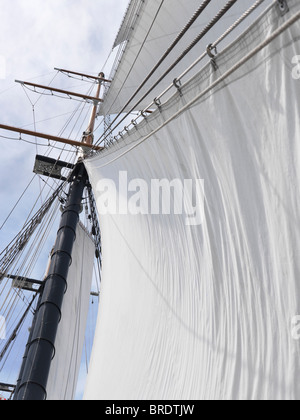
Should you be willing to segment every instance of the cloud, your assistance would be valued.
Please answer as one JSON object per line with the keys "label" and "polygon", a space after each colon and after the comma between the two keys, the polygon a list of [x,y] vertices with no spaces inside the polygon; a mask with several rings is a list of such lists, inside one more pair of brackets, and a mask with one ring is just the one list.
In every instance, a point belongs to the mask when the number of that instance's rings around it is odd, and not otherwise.
{"label": "cloud", "polygon": [[[0,81],[0,123],[20,127],[34,128],[34,116],[37,130],[57,135],[73,110],[78,106],[77,102],[49,97],[39,98],[35,93],[27,92],[29,100],[21,86],[14,83],[14,79],[27,80],[34,79],[37,83],[48,84],[54,75],[53,67],[58,67],[95,74],[100,71],[111,49],[127,5],[128,0],[0,0],[0,64],[5,65],[6,78]],[[0,166],[0,222],[7,213],[12,203],[21,193],[32,175],[32,169],[36,150],[34,146],[0,139],[0,147],[2,159]],[[55,80],[54,84],[67,89],[71,88],[75,91],[86,91],[90,85],[69,79],[64,76],[58,76]],[[32,105],[38,98],[39,100],[33,116]],[[0,133],[16,138],[19,136],[1,131]],[[7,196],[7,191],[11,192],[11,197]],[[59,115],[63,117],[51,119]],[[85,110],[83,116],[88,115]],[[60,152],[53,152],[56,156]]]}
{"label": "cloud", "polygon": [[[77,106],[78,102],[50,97],[42,97],[30,92],[24,93],[22,87],[14,83],[14,79],[29,80],[34,79],[37,83],[48,84],[55,74],[52,68],[57,67],[94,74],[101,71],[112,46],[129,0],[0,0],[0,123],[33,129],[36,120],[36,130],[57,135]],[[0,226],[32,178],[32,172],[36,152],[44,153],[47,149],[18,141],[18,135],[0,131],[0,135],[15,137],[16,141],[0,139]],[[22,226],[33,203],[37,197],[40,185],[37,179],[32,185],[14,213],[11,220],[0,233],[0,249],[2,250]],[[88,89],[89,85],[69,79],[64,76],[57,76],[53,85],[80,91]],[[79,126],[72,131],[74,123],[64,132],[66,136],[74,136],[79,133],[83,122],[82,132],[85,128],[84,116],[87,124],[89,107],[84,110]],[[57,158],[61,151],[53,150],[52,156]],[[39,100],[34,109],[31,105]],[[82,376],[80,384],[85,382]]]}
{"label": "cloud", "polygon": [[1,39],[6,41],[0,46],[0,54],[7,57],[8,74],[14,74],[17,68],[23,75],[28,77],[39,74],[39,70],[47,71],[54,66],[67,66],[87,71],[97,71],[101,68],[104,56],[106,56],[111,46],[125,8],[127,0],[25,0],[16,0],[12,1],[0,0],[1,14],[1,27],[0,31]]}

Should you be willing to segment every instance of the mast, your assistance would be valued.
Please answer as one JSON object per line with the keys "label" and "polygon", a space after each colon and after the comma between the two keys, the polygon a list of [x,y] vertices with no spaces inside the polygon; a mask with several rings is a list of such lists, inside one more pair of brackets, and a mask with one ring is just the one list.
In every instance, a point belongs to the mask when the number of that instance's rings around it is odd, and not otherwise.
{"label": "mast", "polygon": [[[55,354],[55,341],[58,328],[61,318],[61,312],[64,296],[67,290],[68,278],[69,268],[72,262],[72,251],[74,242],[76,238],[76,230],[81,210],[81,204],[83,196],[83,192],[88,183],[88,175],[81,158],[79,160],[73,172],[69,189],[68,198],[62,216],[53,252],[52,252],[48,275],[45,281],[44,287],[33,322],[32,329],[26,349],[16,391],[15,390],[14,400],[44,400],[48,397],[46,389],[52,360]],[[93,144],[93,134],[97,110],[97,103],[95,102],[93,108],[91,117],[87,131],[83,134],[82,143]],[[96,97],[100,98],[101,82],[99,79]]]}
{"label": "mast", "polygon": [[[82,142],[91,147],[93,144],[94,139],[93,135],[97,113],[98,106],[96,102],[94,104],[88,127],[86,131],[85,133],[84,131]],[[99,80],[96,94],[96,98],[100,98],[101,85],[101,80],[105,80],[104,77],[104,73],[100,73],[99,76]]]}

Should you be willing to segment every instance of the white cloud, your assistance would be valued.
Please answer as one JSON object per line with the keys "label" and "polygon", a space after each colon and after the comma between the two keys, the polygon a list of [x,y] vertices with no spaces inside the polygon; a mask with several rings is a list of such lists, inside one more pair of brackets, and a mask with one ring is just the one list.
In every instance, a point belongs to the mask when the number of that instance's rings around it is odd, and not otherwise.
{"label": "white cloud", "polygon": [[9,74],[15,74],[17,68],[25,78],[39,74],[40,70],[48,71],[55,66],[66,66],[87,71],[97,71],[101,68],[104,56],[106,56],[111,46],[125,8],[126,0],[15,0],[11,1],[0,0],[1,16],[1,26],[0,31],[1,39],[6,41],[0,45],[0,54],[7,57]]}
{"label": "white cloud", "polygon": [[[58,67],[95,74],[101,70],[110,51],[129,0],[0,0],[0,50],[1,64],[6,65],[6,79],[0,81],[0,123],[20,127],[25,126],[33,130],[33,117],[32,106],[20,85],[15,85],[14,79],[27,80],[35,79],[37,83],[48,84],[54,75],[53,67]],[[19,196],[32,175],[32,169],[36,150],[34,146],[2,139],[0,138],[1,161],[0,168],[0,223],[8,212],[14,200]],[[57,135],[69,116],[68,115],[52,120],[47,119],[55,116],[72,112],[78,103],[62,99],[57,100],[51,97],[41,98],[35,108],[36,121],[49,120],[36,126],[38,130]],[[85,90],[90,86],[58,75],[54,84],[75,90]],[[30,101],[34,102],[39,98],[36,94],[29,92]],[[1,131],[0,133],[17,138],[17,135]],[[11,196],[6,195],[9,189]]]}
{"label": "white cloud", "polygon": [[[54,75],[53,67],[58,67],[95,74],[101,70],[110,51],[129,0],[0,0],[0,123],[33,129],[33,117],[32,106],[19,84],[15,86],[14,79],[29,80],[34,79],[37,83],[48,84]],[[31,179],[36,150],[36,146],[16,141],[0,139],[0,226]],[[37,130],[58,135],[60,130],[78,103],[71,101],[49,97],[42,97],[35,108],[36,121],[48,120],[37,124]],[[39,183],[35,182],[13,215],[12,220],[0,234],[0,249],[2,250],[16,233],[25,221],[30,207],[38,195]],[[64,76],[58,76],[55,80],[55,85],[81,90],[88,88],[80,82],[69,79]],[[29,98],[33,102],[40,98],[37,94],[28,92]],[[18,139],[17,134],[0,131],[0,135],[7,135]],[[58,118],[48,119],[61,114],[68,114]],[[54,156],[58,157],[59,152],[54,150]],[[42,154],[46,149],[38,148]],[[85,382],[82,377],[80,383]]]}
{"label": "white cloud", "polygon": [[4,80],[6,77],[6,58],[4,56],[0,56],[0,79]]}

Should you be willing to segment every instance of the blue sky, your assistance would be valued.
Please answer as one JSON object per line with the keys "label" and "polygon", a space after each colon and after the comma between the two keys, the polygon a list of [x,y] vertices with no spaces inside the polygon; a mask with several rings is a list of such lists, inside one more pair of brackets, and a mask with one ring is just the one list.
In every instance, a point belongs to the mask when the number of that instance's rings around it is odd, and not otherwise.
{"label": "blue sky", "polygon": [[[34,130],[31,100],[33,103],[40,97],[29,92],[30,101],[20,85],[15,84],[15,79],[30,81],[48,85],[55,75],[54,67],[65,68],[76,71],[96,74],[101,70],[110,51],[129,0],[0,0],[0,55],[3,68],[3,61],[6,68],[5,79],[0,80],[0,123]],[[31,178],[36,148],[32,145],[0,139],[1,160],[0,169],[0,222],[3,220]],[[71,111],[77,106],[76,102],[56,98],[42,97],[35,108],[36,130],[56,135],[64,124]],[[86,90],[86,84],[58,75],[53,84],[76,90]],[[1,130],[0,135],[8,135]],[[43,153],[43,147],[38,151]]]}
{"label": "blue sky", "polygon": [[[0,0],[0,123],[34,130],[34,119],[37,131],[57,135],[67,119],[78,103],[72,101],[39,96],[29,91],[27,96],[20,85],[15,84],[15,79],[30,81],[48,85],[56,75],[53,85],[76,91],[85,91],[89,86],[77,80],[69,79],[54,72],[54,67],[64,68],[85,73],[96,74],[101,71],[109,54],[129,0]],[[16,141],[0,138],[1,161],[0,166],[0,226],[32,178],[32,171],[36,152],[42,154],[47,148],[17,141],[18,135],[0,131],[0,136],[7,135],[16,139]],[[2,250],[20,229],[28,214],[29,208],[38,195],[42,182],[36,179],[31,186],[8,222],[0,232],[0,249]],[[80,397],[84,382],[84,372],[80,379]],[[54,151],[52,156],[57,158],[61,151]],[[8,366],[9,372],[12,366]]]}

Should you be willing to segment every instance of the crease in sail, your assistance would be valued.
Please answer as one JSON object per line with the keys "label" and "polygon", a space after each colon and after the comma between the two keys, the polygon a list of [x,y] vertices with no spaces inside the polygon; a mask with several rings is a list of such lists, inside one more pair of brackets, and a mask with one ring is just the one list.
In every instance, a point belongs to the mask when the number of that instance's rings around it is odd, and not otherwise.
{"label": "crease in sail", "polygon": [[[130,18],[133,10],[130,6],[119,33],[128,34],[120,37],[123,42],[120,47],[121,51],[117,66],[112,75],[113,81],[106,93],[104,104],[100,106],[100,113],[104,115],[115,114],[121,111],[129,98],[134,94],[143,81],[189,21],[199,6],[199,1],[193,0],[186,1],[182,0],[177,0],[176,4],[171,0],[147,0],[140,5],[141,8],[129,32],[126,23]],[[149,80],[139,94],[137,100],[145,94],[155,81],[159,79],[170,66],[191,43],[207,24],[220,10],[228,2],[225,0],[221,2],[211,2],[181,41]],[[253,0],[245,0],[242,5],[236,4],[214,29],[214,40],[210,35],[205,37],[188,55],[189,62],[196,60],[209,44],[215,41],[239,16],[243,12],[253,5]],[[161,81],[158,85],[141,103],[138,110],[146,108],[158,94],[168,86],[172,80],[184,71],[186,67],[185,61],[178,63],[168,79]],[[270,4],[272,0],[265,0],[253,15],[252,20],[260,14],[265,6]],[[125,111],[129,111],[135,103],[131,103]],[[228,38],[229,43],[236,34]],[[138,5],[133,3],[136,8]]]}
{"label": "crease in sail", "polygon": [[72,264],[69,271],[68,280],[68,287],[64,299],[62,310],[62,318],[59,326],[55,345],[56,349],[54,358],[52,362],[47,387],[47,400],[74,400],[82,355],[90,298],[90,293],[92,281],[95,246],[93,240],[80,223],[77,228],[76,235],[72,256]]}
{"label": "crease in sail", "polygon": [[[125,187],[119,183],[120,171],[127,172],[128,181],[143,180],[150,186],[152,180],[205,180],[205,219],[199,226],[186,226],[186,214],[103,214],[99,206],[103,251],[102,287],[98,323],[85,395],[85,399],[147,400],[218,399],[300,399],[300,342],[293,333],[292,326],[300,310],[299,261],[300,153],[299,149],[300,123],[300,84],[293,71],[294,57],[300,49],[300,3],[296,0],[288,0],[289,12],[282,16],[276,2],[243,34],[217,57],[217,72],[209,63],[182,86],[182,97],[177,92],[155,112],[110,148],[85,161],[98,206],[102,203],[100,181],[106,179],[111,180],[122,199]],[[247,61],[243,61],[250,51],[255,51]],[[269,40],[258,50],[257,45]]]}

